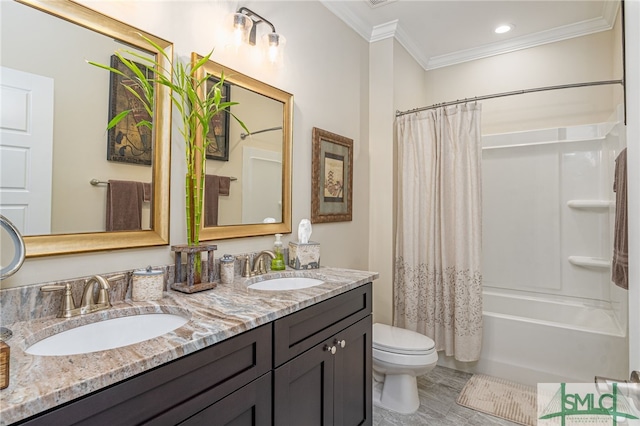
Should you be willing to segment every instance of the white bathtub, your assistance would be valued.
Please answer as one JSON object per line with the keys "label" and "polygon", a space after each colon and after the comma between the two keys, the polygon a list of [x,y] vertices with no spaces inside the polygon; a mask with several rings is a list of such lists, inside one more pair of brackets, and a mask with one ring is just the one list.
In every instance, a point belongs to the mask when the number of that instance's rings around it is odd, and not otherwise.
{"label": "white bathtub", "polygon": [[621,379],[627,378],[628,358],[626,328],[620,325],[613,311],[603,304],[601,306],[544,297],[526,296],[485,289],[483,301],[484,334],[481,360],[476,363],[457,363],[450,357],[441,357],[441,365],[472,372],[487,374],[531,385],[550,382],[592,382],[595,375]]}
{"label": "white bathtub", "polygon": [[607,123],[483,136],[483,238],[484,334],[481,361],[463,366],[443,357],[443,362],[468,371],[476,371],[530,384],[542,382],[592,382],[595,375],[622,379],[628,378],[626,292],[614,286],[610,279],[610,258],[613,248],[613,166],[616,155],[624,144],[624,130],[619,116],[613,116]]}

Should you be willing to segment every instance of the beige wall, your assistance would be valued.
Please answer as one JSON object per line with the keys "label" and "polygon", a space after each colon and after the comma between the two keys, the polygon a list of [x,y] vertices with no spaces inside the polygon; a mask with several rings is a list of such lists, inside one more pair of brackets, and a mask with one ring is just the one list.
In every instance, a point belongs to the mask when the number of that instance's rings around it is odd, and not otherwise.
{"label": "beige wall", "polygon": [[[364,40],[318,2],[288,2],[252,1],[241,4],[268,18],[288,40],[282,69],[271,69],[259,64],[246,52],[235,53],[225,49],[221,34],[224,19],[237,5],[233,2],[161,2],[150,8],[148,2],[121,1],[123,2],[93,1],[86,1],[89,6],[174,43],[175,54],[186,61],[192,51],[204,54],[214,48],[213,60],[293,94],[294,98],[292,219],[294,233],[283,237],[285,243],[295,237],[299,220],[310,217],[312,127],[317,127],[354,139],[353,221],[313,225],[312,240],[321,243],[321,265],[361,269],[368,269],[369,225],[369,158],[368,135],[369,45]],[[2,287],[18,286],[107,272],[173,263],[170,246],[154,248],[119,250],[86,254],[27,259],[19,272],[2,283]],[[172,138],[170,236],[170,244],[185,244],[184,181],[184,147],[179,133],[177,120],[173,120]],[[259,250],[272,247],[273,236],[218,241],[217,255]]]}
{"label": "beige wall", "polygon": [[[428,100],[426,104],[431,104],[472,97],[539,87],[622,78],[619,62],[620,54],[613,42],[621,40],[615,33],[620,31],[619,25],[614,31],[607,31],[478,60],[426,72]],[[623,91],[620,85],[548,91],[486,100],[482,101],[482,133],[487,134],[584,124],[605,121],[609,118],[613,110],[614,100],[619,99]]]}
{"label": "beige wall", "polygon": [[[369,269],[377,271],[381,274],[374,286],[374,321],[391,324],[393,312],[393,283],[395,236],[396,224],[395,220],[397,177],[397,149],[393,119],[396,110],[404,110],[425,104],[426,100],[425,71],[396,40],[387,39],[372,44],[370,48],[371,78],[371,92],[372,100],[370,121],[371,125],[371,186],[370,239],[372,243],[369,248],[370,264]],[[385,99],[393,99],[392,103],[385,102]],[[393,62],[387,59],[393,57]]]}
{"label": "beige wall", "polygon": [[393,99],[393,62],[389,60],[393,53],[394,42],[391,38],[370,44],[370,81],[369,90],[371,99],[369,107],[370,125],[370,169],[369,180],[370,208],[369,215],[370,219],[369,234],[370,244],[368,248],[369,270],[379,271],[379,279],[374,283],[373,292],[374,301],[373,305],[374,321],[386,323],[391,322],[391,313],[389,309],[392,298],[393,246],[392,242],[393,234],[392,223],[393,209],[393,181],[393,123],[389,120],[393,115],[393,104],[387,100]]}

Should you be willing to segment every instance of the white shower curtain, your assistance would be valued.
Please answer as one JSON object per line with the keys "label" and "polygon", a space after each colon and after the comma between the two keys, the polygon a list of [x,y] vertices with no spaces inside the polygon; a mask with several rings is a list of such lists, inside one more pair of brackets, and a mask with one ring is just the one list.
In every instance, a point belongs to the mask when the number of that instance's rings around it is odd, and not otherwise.
{"label": "white shower curtain", "polygon": [[481,105],[474,103],[441,108],[403,115],[397,118],[398,160],[399,181],[394,286],[394,325],[426,334],[436,342],[436,351],[444,350],[447,356],[453,355],[458,361],[477,361],[480,356],[482,337],[481,208],[481,140],[480,119]]}

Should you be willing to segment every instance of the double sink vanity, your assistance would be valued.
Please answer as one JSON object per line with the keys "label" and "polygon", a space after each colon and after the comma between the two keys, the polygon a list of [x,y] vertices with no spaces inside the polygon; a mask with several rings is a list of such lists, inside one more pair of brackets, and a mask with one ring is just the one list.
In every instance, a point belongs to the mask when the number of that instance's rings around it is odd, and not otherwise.
{"label": "double sink vanity", "polygon": [[[10,386],[0,392],[0,424],[52,425],[57,424],[113,425],[118,424],[257,424],[261,425],[340,424],[371,424],[371,311],[372,283],[377,273],[325,267],[312,271],[286,271],[249,278],[237,277],[232,284],[219,284],[215,289],[190,295],[168,290],[160,301],[134,302],[124,297],[126,290],[119,289],[121,300],[112,300],[112,308],[66,319],[49,315],[4,325],[12,329]],[[81,333],[65,340],[68,333]],[[116,284],[110,293],[118,293]]]}

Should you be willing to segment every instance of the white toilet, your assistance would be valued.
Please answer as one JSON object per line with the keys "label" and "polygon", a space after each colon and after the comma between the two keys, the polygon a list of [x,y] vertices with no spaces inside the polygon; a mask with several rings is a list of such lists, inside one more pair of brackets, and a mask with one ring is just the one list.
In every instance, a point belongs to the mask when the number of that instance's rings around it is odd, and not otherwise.
{"label": "white toilet", "polygon": [[405,414],[413,413],[420,407],[416,377],[425,374],[435,367],[438,359],[434,341],[425,335],[413,331],[378,323],[374,323],[373,328],[373,357],[374,380],[373,399],[374,404],[386,409]]}

